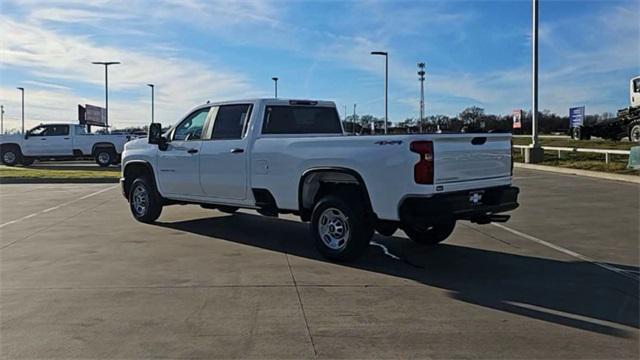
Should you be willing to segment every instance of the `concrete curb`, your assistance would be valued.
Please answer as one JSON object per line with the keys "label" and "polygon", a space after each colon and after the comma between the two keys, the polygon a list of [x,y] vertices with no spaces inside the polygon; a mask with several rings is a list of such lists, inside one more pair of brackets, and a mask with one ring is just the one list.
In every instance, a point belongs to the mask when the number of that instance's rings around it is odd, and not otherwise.
{"label": "concrete curb", "polygon": [[118,183],[120,179],[116,178],[31,178],[12,177],[8,178],[0,178],[0,184],[31,184],[62,183],[94,183],[98,184],[103,183]]}
{"label": "concrete curb", "polygon": [[520,168],[544,171],[565,174],[597,178],[617,181],[621,181],[640,184],[640,176],[617,174],[600,172],[577,169],[559,167],[542,165],[519,163],[515,162],[513,166]]}

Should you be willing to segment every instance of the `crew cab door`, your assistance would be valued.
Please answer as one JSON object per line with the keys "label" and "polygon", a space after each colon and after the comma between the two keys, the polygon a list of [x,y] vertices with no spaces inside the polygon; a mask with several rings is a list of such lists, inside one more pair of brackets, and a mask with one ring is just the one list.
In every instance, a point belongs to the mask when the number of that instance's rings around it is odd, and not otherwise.
{"label": "crew cab door", "polygon": [[197,196],[202,196],[203,192],[200,186],[199,175],[199,163],[200,151],[202,143],[202,132],[209,116],[210,106],[196,110],[181,121],[178,125],[169,135],[169,140],[167,149],[163,151],[158,151],[157,161],[160,191],[166,196],[188,197]]}
{"label": "crew cab door", "polygon": [[247,198],[247,151],[248,137],[246,136],[252,105],[248,104],[234,104],[215,107],[211,119],[211,125],[207,128],[206,140],[202,144],[200,158],[200,183],[207,197],[217,200],[242,200]]}
{"label": "crew cab door", "polygon": [[29,131],[28,136],[23,142],[23,154],[29,156],[69,156],[73,154],[72,149],[72,142],[70,132],[70,125],[61,124],[59,125],[41,125]]}

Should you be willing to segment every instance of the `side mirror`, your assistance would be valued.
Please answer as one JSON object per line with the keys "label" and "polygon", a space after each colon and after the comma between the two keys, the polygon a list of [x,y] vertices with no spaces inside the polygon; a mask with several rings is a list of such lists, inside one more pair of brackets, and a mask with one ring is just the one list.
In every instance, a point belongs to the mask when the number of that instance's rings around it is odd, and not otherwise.
{"label": "side mirror", "polygon": [[29,138],[29,133],[28,132],[24,134],[24,138],[25,140]]}
{"label": "side mirror", "polygon": [[157,144],[160,150],[167,150],[167,139],[162,136],[162,127],[160,123],[152,123],[149,128],[148,141],[149,144]]}

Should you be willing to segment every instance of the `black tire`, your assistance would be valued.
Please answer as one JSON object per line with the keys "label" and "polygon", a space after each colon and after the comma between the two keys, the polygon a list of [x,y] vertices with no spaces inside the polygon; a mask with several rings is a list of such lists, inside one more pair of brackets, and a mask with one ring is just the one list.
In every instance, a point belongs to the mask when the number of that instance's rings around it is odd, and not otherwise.
{"label": "black tire", "polygon": [[384,221],[380,221],[375,224],[375,229],[380,235],[387,236],[391,236],[397,231],[398,227],[398,225],[392,222]]}
{"label": "black tire", "polygon": [[629,129],[629,133],[628,138],[629,136],[629,141],[634,142],[640,142],[640,120],[635,120],[630,123],[628,127]]}
{"label": "black tire", "polygon": [[221,205],[216,208],[221,212],[229,214],[233,214],[239,210],[239,208],[238,207],[224,206]]}
{"label": "black tire", "polygon": [[109,148],[100,148],[96,150],[95,149],[94,157],[97,164],[101,167],[107,167],[109,166],[115,161],[116,157],[115,152],[113,149]]}
{"label": "black tire", "polygon": [[22,154],[19,148],[15,146],[9,146],[2,149],[0,154],[1,158],[3,164],[7,166],[14,166],[20,164],[22,160]]}
{"label": "black tire", "polygon": [[162,211],[163,206],[160,197],[151,181],[145,177],[139,177],[134,180],[129,189],[128,199],[130,205],[130,209],[135,219],[144,223],[151,223],[158,219]]}
{"label": "black tire", "polygon": [[418,224],[403,225],[403,230],[411,240],[424,245],[435,245],[445,240],[450,236],[454,229],[456,224],[456,220],[450,220],[445,222],[430,226]]}
{"label": "black tire", "polygon": [[[312,212],[310,229],[314,238],[316,247],[323,256],[331,260],[340,261],[348,261],[353,260],[363,255],[367,249],[374,230],[373,223],[365,207],[361,205],[360,199],[347,199],[333,195],[327,195],[317,202]],[[320,229],[321,224],[326,231]],[[329,243],[335,244],[332,247]]]}
{"label": "black tire", "polygon": [[35,161],[35,158],[29,157],[23,157],[21,161],[21,164],[24,166],[28,166],[32,165]]}

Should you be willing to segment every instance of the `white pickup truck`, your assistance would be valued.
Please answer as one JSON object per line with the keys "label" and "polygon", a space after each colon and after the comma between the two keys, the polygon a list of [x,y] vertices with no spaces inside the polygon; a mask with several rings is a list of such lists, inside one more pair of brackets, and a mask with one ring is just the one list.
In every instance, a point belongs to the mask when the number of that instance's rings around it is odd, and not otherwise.
{"label": "white pickup truck", "polygon": [[42,124],[28,131],[23,135],[18,134],[10,135],[0,135],[0,155],[3,165],[12,166],[21,164],[25,166],[31,165],[37,159],[61,159],[94,158],[97,164],[103,167],[118,163],[125,144],[131,137],[124,135],[100,135],[87,133],[84,127],[74,124],[57,123],[59,124]]}
{"label": "white pickup truck", "polygon": [[133,216],[141,222],[153,222],[160,216],[163,206],[171,204],[195,204],[233,214],[239,208],[254,209],[267,216],[290,213],[299,215],[302,220],[311,222],[310,228],[318,250],[326,257],[336,260],[352,260],[366,250],[374,231],[389,237],[400,227],[412,240],[422,244],[437,244],[450,236],[458,219],[479,223],[504,222],[510,217],[497,214],[517,208],[518,188],[511,186],[511,134],[418,134],[379,136],[349,136],[345,134],[334,103],[326,101],[268,99],[255,99],[204,104],[195,108],[163,135],[159,124],[152,124],[148,138],[131,141],[124,146],[121,184],[124,196],[128,199]]}

